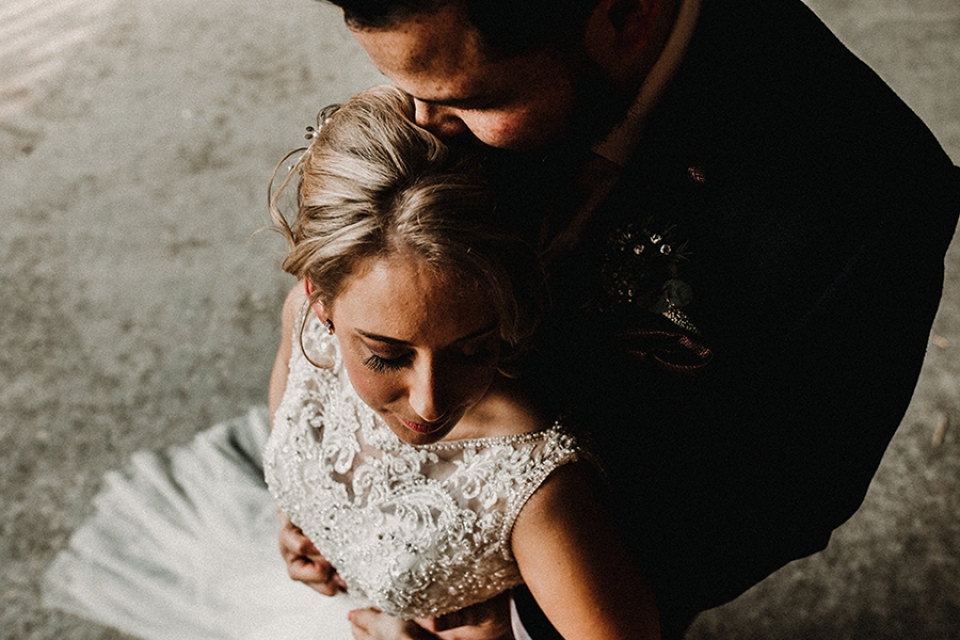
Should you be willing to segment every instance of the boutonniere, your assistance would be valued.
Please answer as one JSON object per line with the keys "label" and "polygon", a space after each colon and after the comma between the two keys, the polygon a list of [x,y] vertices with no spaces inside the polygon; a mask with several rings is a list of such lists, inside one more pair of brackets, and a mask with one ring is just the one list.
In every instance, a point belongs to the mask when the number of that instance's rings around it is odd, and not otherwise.
{"label": "boutonniere", "polygon": [[651,217],[640,223],[629,223],[614,230],[608,238],[601,265],[600,276],[605,298],[599,305],[601,312],[627,308],[630,312],[651,313],[664,317],[684,332],[668,331],[646,328],[643,323],[620,334],[628,353],[642,360],[651,359],[663,368],[676,372],[695,373],[712,359],[712,350],[699,343],[700,331],[684,310],[693,300],[693,289],[683,277],[683,267],[689,260],[688,244],[676,237],[675,226],[658,226]]}
{"label": "boutonniere", "polygon": [[682,277],[682,266],[689,258],[688,244],[675,238],[675,226],[658,227],[651,217],[640,223],[630,223],[615,229],[608,239],[601,269],[601,281],[608,300],[602,306],[609,308],[626,305],[663,316],[685,330],[695,334],[701,333],[682,310],[693,300],[693,289]]}

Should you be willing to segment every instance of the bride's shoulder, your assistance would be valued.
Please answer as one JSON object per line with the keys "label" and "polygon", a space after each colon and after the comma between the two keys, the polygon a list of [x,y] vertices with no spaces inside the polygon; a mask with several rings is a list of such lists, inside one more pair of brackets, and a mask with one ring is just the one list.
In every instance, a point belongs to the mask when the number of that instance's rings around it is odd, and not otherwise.
{"label": "bride's shoulder", "polygon": [[488,437],[509,436],[535,432],[548,428],[552,423],[538,407],[529,395],[514,382],[499,375],[483,399],[461,422],[461,433],[451,434],[458,438],[473,437]]}
{"label": "bride's shoulder", "polygon": [[308,300],[302,281],[300,281],[290,289],[285,299],[282,309],[282,322],[285,335],[291,335],[293,329],[304,314]]}

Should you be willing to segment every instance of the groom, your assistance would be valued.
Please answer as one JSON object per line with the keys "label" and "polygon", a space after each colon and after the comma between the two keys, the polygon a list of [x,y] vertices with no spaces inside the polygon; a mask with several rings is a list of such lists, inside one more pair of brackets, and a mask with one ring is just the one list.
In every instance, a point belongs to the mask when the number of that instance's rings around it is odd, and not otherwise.
{"label": "groom", "polygon": [[[912,396],[941,292],[943,259],[960,211],[960,175],[930,133],[874,74],[848,52],[798,0],[332,0],[343,8],[347,25],[379,70],[415,99],[417,123],[447,139],[482,144],[503,164],[502,189],[547,250],[554,311],[541,330],[528,379],[547,402],[559,402],[596,435],[624,531],[657,590],[664,637],[679,638],[697,613],[734,598],[788,562],[823,549],[834,529],[855,512]],[[552,637],[527,593],[513,594],[521,625],[536,640]],[[367,611],[353,619],[358,633],[376,635],[377,615]],[[310,582],[309,561],[295,577]]]}

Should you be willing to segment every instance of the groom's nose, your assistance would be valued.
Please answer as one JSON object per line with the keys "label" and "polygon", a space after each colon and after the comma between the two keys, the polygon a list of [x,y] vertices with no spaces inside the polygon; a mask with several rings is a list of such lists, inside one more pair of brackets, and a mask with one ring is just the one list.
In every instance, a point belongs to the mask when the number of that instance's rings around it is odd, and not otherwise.
{"label": "groom's nose", "polygon": [[468,127],[459,116],[455,108],[415,100],[415,121],[417,125],[427,130],[442,139],[452,139],[468,131]]}

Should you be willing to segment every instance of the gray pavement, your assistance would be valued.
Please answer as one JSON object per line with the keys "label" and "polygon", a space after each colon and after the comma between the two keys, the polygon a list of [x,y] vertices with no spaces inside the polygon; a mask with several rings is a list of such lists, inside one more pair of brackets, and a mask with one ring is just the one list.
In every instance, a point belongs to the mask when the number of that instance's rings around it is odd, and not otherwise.
{"label": "gray pavement", "polygon": [[[382,80],[344,30],[338,12],[309,0],[216,0],[5,0],[0,7],[0,639],[103,639],[124,637],[116,632],[39,606],[39,577],[75,527],[87,516],[104,471],[121,467],[133,451],[187,442],[196,432],[263,402],[278,333],[280,303],[291,282],[277,267],[283,244],[271,234],[252,234],[267,223],[264,185],[277,159],[302,142],[302,132],[320,107]],[[827,551],[785,568],[734,602],[701,616],[688,636],[692,640],[723,638],[926,639],[960,638],[960,251],[956,241],[949,257],[945,295],[915,399],[860,512],[837,532]],[[929,124],[955,161],[960,161],[960,0],[810,0],[811,5],[851,48],[867,60]]]}

